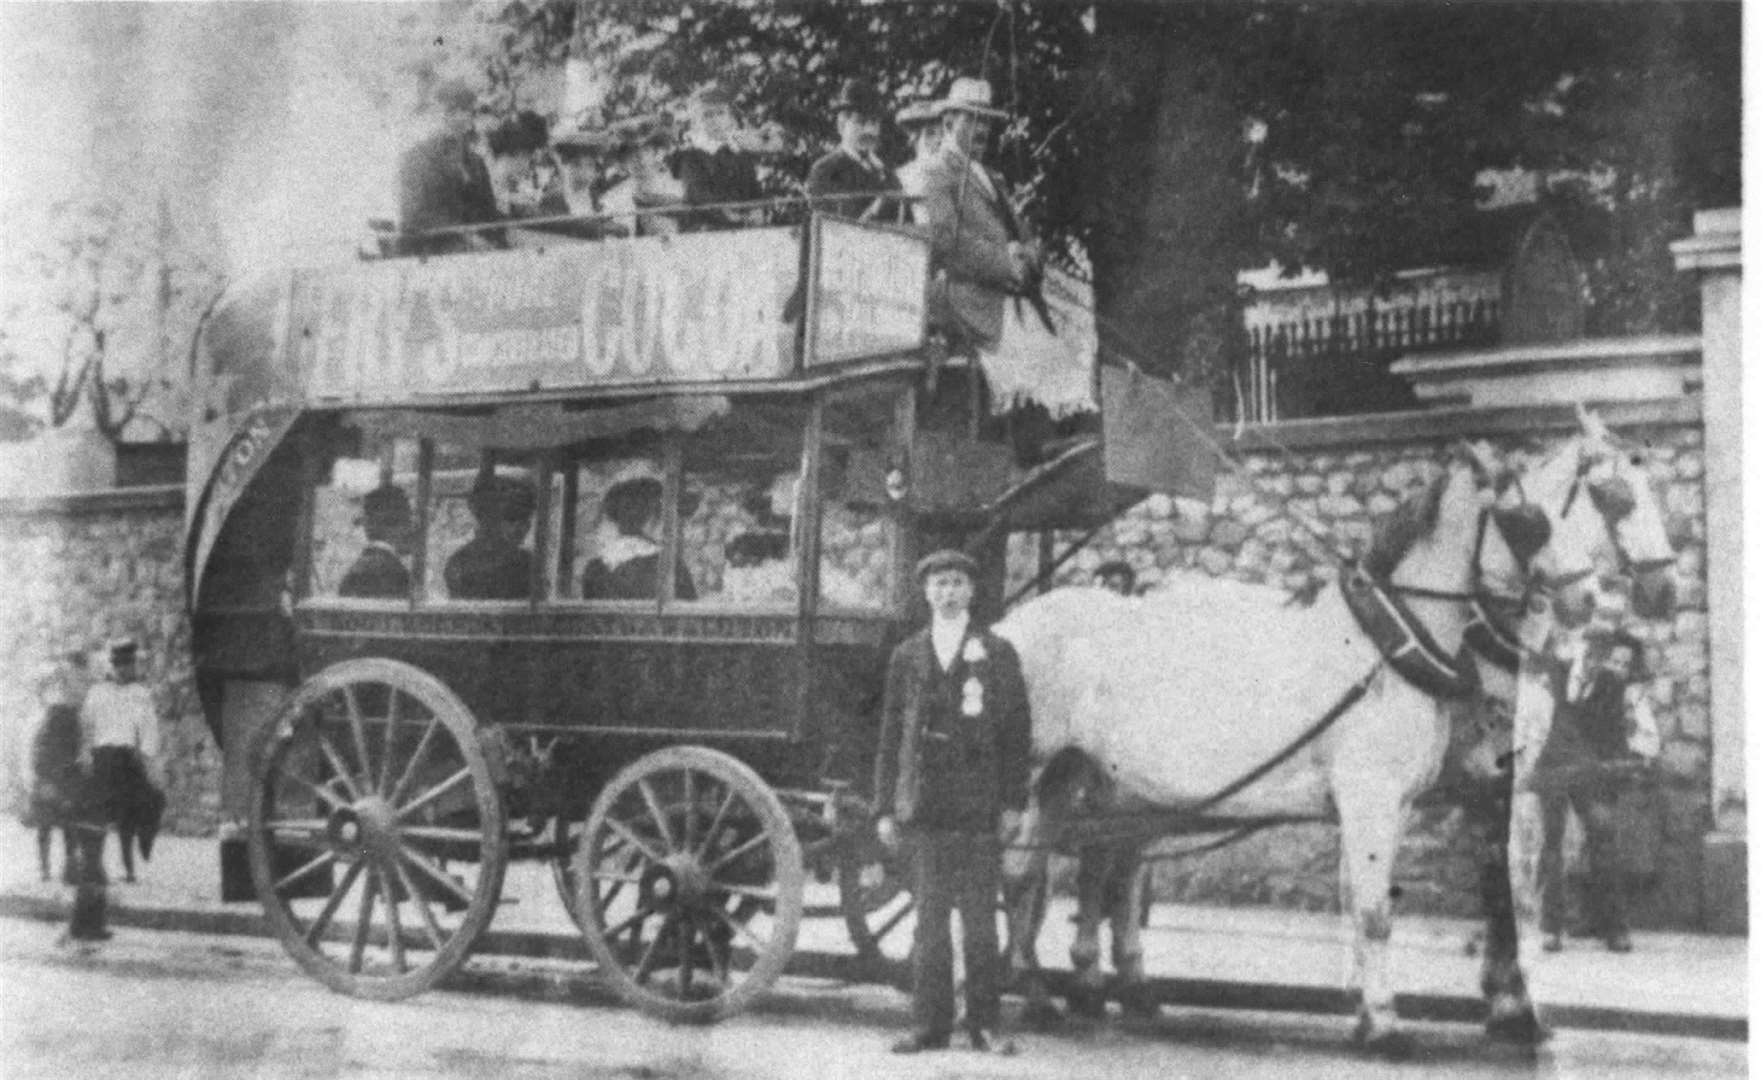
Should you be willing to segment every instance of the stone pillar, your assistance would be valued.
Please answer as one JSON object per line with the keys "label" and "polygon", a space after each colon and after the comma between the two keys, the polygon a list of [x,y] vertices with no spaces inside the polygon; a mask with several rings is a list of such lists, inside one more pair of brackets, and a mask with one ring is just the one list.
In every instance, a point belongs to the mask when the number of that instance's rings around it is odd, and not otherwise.
{"label": "stone pillar", "polygon": [[1678,269],[1700,275],[1703,348],[1703,397],[1710,681],[1711,795],[1713,830],[1705,837],[1703,864],[1703,918],[1706,929],[1743,934],[1747,930],[1743,568],[1742,561],[1742,458],[1743,454],[1741,324],[1741,211],[1735,208],[1696,213],[1693,235],[1672,245]]}

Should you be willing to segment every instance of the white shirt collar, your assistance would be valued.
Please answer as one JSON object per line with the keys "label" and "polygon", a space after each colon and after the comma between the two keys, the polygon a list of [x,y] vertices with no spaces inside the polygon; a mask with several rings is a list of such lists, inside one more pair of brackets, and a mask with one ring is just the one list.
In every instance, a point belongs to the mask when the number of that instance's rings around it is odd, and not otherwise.
{"label": "white shirt collar", "polygon": [[931,633],[933,648],[940,667],[947,671],[952,665],[970,626],[970,615],[964,611],[957,619],[943,619],[933,615],[931,626]]}

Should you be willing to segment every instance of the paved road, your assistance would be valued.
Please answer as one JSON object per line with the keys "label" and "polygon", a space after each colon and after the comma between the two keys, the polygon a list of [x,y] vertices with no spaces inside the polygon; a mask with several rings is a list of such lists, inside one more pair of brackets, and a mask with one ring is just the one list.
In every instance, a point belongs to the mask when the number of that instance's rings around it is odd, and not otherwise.
{"label": "paved road", "polygon": [[293,971],[273,942],[125,929],[112,943],[86,952],[56,944],[57,927],[0,919],[0,1076],[16,1078],[400,1077],[682,1080],[779,1080],[1112,1077],[1278,1077],[1599,1077],[1632,1078],[1745,1076],[1746,1048],[1738,1043],[1565,1032],[1536,1058],[1487,1043],[1468,1025],[1416,1025],[1418,1059],[1401,1065],[1366,1061],[1345,1047],[1343,1018],[1169,1009],[1157,1022],[1070,1027],[1058,1034],[1025,1036],[1022,1056],[1006,1059],[959,1052],[898,1059],[885,1048],[906,1022],[904,998],[886,989],[787,979],[762,1010],[709,1029],[675,1029],[611,1004],[573,969],[552,969],[539,962],[473,962],[461,990],[436,992],[402,1004],[375,1004],[336,997]]}

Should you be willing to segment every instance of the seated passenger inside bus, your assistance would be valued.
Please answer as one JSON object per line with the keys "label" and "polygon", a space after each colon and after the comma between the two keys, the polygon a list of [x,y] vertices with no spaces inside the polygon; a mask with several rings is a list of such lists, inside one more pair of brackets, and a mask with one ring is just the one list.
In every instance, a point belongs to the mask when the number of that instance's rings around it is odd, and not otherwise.
{"label": "seated passenger inside bus", "polygon": [[[663,484],[653,477],[639,477],[618,482],[606,492],[601,506],[602,521],[597,553],[583,569],[581,594],[584,599],[655,599],[661,550],[658,539],[662,518]],[[696,600],[694,582],[683,566],[676,566],[676,599]]]}
{"label": "seated passenger inside bus", "polygon": [[411,591],[411,574],[405,562],[410,547],[412,518],[410,501],[401,488],[387,481],[363,496],[360,522],[366,535],[367,543],[338,585],[338,596],[354,598],[407,598]]}
{"label": "seated passenger inside bus", "polygon": [[532,552],[524,546],[535,512],[535,499],[530,483],[489,472],[480,473],[469,495],[468,506],[475,522],[475,535],[446,561],[444,579],[450,596],[455,599],[496,600],[523,600],[530,597],[532,576]]}

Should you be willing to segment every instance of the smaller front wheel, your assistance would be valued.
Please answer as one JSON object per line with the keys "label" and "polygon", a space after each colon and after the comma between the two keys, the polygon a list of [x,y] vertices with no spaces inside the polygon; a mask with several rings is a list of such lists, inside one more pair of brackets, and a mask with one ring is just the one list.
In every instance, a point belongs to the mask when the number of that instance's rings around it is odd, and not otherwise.
{"label": "smaller front wheel", "polygon": [[726,754],[700,747],[675,747],[649,754],[619,772],[597,797],[576,852],[577,913],[590,951],[622,997],[645,1012],[676,1022],[710,1022],[743,1010],[779,976],[792,953],[801,916],[804,878],[800,844],[780,799],[751,768]]}

